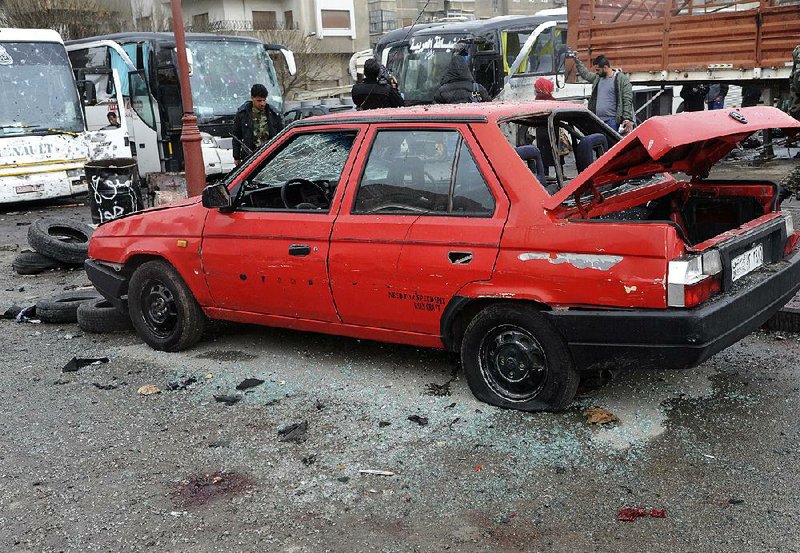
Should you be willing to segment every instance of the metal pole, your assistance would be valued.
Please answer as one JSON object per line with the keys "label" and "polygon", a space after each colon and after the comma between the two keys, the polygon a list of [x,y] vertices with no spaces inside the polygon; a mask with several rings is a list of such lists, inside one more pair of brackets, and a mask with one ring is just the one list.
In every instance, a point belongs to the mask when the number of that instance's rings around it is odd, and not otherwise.
{"label": "metal pole", "polygon": [[205,172],[201,146],[201,137],[193,107],[188,63],[186,49],[181,0],[171,0],[173,27],[176,45],[183,112],[182,122],[181,141],[183,145],[187,193],[187,197],[200,195],[205,185]]}

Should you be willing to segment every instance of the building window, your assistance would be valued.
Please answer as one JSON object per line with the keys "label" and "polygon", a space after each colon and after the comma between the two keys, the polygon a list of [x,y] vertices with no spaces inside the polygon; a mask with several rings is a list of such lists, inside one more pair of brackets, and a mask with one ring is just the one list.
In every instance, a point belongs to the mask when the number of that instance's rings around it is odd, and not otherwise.
{"label": "building window", "polygon": [[253,29],[256,30],[268,30],[277,28],[277,20],[275,11],[256,11],[252,11]]}
{"label": "building window", "polygon": [[329,10],[323,9],[321,12],[322,25],[323,29],[349,30],[351,28],[350,21],[350,12],[347,10]]}
{"label": "building window", "polygon": [[209,16],[207,12],[192,16],[192,26],[194,32],[200,32],[208,30],[209,22]]}
{"label": "building window", "polygon": [[396,29],[396,17],[394,11],[377,9],[379,10],[369,10],[369,34],[381,34]]}
{"label": "building window", "polygon": [[293,12],[291,10],[289,11],[285,11],[284,14],[285,28],[288,30],[293,30],[294,28]]}

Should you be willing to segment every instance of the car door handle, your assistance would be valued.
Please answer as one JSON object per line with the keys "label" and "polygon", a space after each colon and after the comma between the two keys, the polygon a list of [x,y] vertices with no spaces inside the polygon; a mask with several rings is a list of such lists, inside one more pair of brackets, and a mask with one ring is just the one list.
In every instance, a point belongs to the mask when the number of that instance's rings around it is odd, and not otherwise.
{"label": "car door handle", "polygon": [[310,246],[301,244],[294,244],[289,246],[289,256],[306,256],[310,254],[311,250]]}
{"label": "car door handle", "polygon": [[451,251],[447,254],[449,259],[452,264],[467,264],[471,262],[473,258],[473,252],[455,251]]}

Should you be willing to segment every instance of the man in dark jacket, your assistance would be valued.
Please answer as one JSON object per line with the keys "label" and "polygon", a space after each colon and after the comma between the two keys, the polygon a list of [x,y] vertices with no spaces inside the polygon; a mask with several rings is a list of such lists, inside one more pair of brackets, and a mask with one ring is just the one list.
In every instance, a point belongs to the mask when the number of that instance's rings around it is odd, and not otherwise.
{"label": "man in dark jacket", "polygon": [[489,102],[491,98],[486,89],[475,81],[468,66],[467,59],[464,55],[456,54],[452,59],[439,87],[434,96],[434,101],[438,103],[451,104],[478,101]]}
{"label": "man in dark jacket", "polygon": [[232,133],[233,137],[233,155],[236,166],[240,163],[273,137],[283,128],[282,118],[267,103],[268,92],[264,84],[254,84],[251,88],[251,100],[246,102],[239,107],[235,116]]}
{"label": "man in dark jacket", "polygon": [[698,84],[687,84],[683,85],[680,94],[684,101],[683,104],[683,112],[691,112],[704,111],[705,107],[705,99],[708,92],[708,86],[700,83]]}
{"label": "man in dark jacket", "polygon": [[578,72],[582,78],[592,84],[592,90],[588,105],[589,110],[593,112],[608,125],[622,134],[628,134],[633,128],[634,115],[632,86],[626,74],[620,70],[612,68],[608,59],[601,54],[592,61],[594,72],[590,72],[578,58],[574,51],[569,51],[567,55],[573,59]]}
{"label": "man in dark jacket", "polygon": [[363,81],[354,85],[351,92],[352,99],[357,108],[361,110],[385,108],[390,107],[400,107],[404,106],[404,100],[398,90],[396,80],[386,77],[381,80],[381,65],[373,58],[369,58],[364,65],[364,77]]}

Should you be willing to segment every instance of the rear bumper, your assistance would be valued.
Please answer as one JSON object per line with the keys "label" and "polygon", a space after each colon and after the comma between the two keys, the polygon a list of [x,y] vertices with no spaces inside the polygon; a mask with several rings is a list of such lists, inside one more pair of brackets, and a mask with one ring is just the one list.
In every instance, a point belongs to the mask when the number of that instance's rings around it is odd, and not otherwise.
{"label": "rear bumper", "polygon": [[717,297],[700,307],[688,310],[682,309],[612,311],[605,310],[579,311],[578,310],[543,312],[565,338],[578,368],[582,369],[639,367],[660,368],[683,368],[695,366],[741,339],[760,327],[795,295],[800,287],[800,252],[797,251],[785,259],[743,279],[732,292]]}
{"label": "rear bumper", "polygon": [[128,280],[127,276],[105,265],[100,264],[93,260],[87,259],[84,263],[85,270],[89,279],[101,295],[116,307],[124,312],[127,312],[127,304]]}

